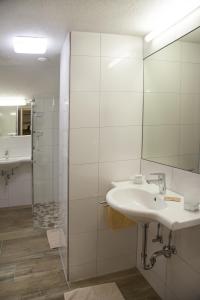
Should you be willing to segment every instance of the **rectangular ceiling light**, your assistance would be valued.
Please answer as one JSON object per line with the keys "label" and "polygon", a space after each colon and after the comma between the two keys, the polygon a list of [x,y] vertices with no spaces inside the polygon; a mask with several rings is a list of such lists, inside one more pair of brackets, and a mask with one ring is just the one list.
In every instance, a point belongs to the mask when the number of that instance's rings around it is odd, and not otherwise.
{"label": "rectangular ceiling light", "polygon": [[158,19],[158,21],[157,28],[145,36],[145,42],[149,42],[160,35],[162,33],[178,23],[179,22],[192,13],[197,9],[200,8],[200,4],[199,0],[192,0],[188,1],[178,1],[174,2],[173,7],[166,7],[165,11],[160,12],[160,14],[157,19]]}
{"label": "rectangular ceiling light", "polygon": [[24,97],[0,97],[0,106],[24,106],[26,105],[26,101]]}
{"label": "rectangular ceiling light", "polygon": [[46,38],[34,37],[15,37],[13,40],[14,51],[17,53],[30,54],[43,54],[46,52],[47,48],[47,40]]}

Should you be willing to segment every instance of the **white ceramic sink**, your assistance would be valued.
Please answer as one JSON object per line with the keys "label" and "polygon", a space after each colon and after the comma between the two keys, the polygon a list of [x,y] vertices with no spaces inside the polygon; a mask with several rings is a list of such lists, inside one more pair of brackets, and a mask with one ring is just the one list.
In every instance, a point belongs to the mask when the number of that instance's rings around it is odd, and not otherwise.
{"label": "white ceramic sink", "polygon": [[107,195],[107,200],[108,204],[117,210],[122,212],[131,218],[133,218],[136,220],[144,222],[152,221],[155,217],[152,215],[154,211],[161,210],[167,207],[166,202],[160,197],[154,193],[146,190],[135,188],[137,187],[123,187],[119,188],[115,188],[110,191]]}
{"label": "white ceramic sink", "polygon": [[21,164],[22,163],[30,162],[31,164],[31,157],[10,157],[8,158],[0,158],[0,169],[14,168]]}
{"label": "white ceramic sink", "polygon": [[181,201],[179,202],[165,201],[163,196],[158,194],[158,188],[156,185],[152,184],[135,185],[135,184],[129,182],[117,185],[107,193],[106,199],[108,204],[114,209],[120,212],[125,215],[131,219],[141,222],[146,223],[154,221],[159,222],[171,230],[176,230],[193,226],[200,224],[200,211],[196,212],[191,212],[184,210],[184,199],[182,196],[175,193],[171,191],[167,190],[166,195],[169,196],[176,196],[180,197]]}

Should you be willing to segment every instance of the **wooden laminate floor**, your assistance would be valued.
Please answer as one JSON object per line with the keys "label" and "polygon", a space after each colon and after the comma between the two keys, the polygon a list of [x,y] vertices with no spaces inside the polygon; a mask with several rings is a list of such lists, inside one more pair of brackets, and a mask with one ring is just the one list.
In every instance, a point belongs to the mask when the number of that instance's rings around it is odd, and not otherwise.
{"label": "wooden laminate floor", "polygon": [[[57,250],[50,250],[45,231],[33,230],[31,208],[6,208],[0,210],[0,300],[59,300],[64,299],[63,294],[69,290],[65,280],[58,252]],[[108,282],[116,282],[126,300],[156,300],[160,299],[151,287],[136,269],[120,272],[110,275],[74,283],[72,283],[69,289]]]}

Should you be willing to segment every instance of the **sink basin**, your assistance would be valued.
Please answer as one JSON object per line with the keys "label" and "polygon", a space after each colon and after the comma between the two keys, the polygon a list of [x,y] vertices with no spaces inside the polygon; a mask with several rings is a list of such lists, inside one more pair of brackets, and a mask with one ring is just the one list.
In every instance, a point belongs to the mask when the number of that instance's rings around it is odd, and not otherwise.
{"label": "sink basin", "polygon": [[155,218],[154,211],[161,210],[165,209],[167,207],[167,203],[160,197],[154,193],[143,189],[139,189],[134,187],[124,187],[120,188],[115,188],[110,191],[107,195],[107,201],[110,206],[126,215],[130,218],[138,221],[145,222],[152,222]]}
{"label": "sink basin", "polygon": [[11,157],[7,158],[0,158],[0,170],[4,169],[13,168],[17,167],[18,166],[22,163],[31,162],[31,157]]}
{"label": "sink basin", "polygon": [[140,185],[133,184],[132,182],[118,183],[113,185],[116,186],[108,192],[106,196],[106,200],[109,205],[114,209],[125,215],[131,219],[140,222],[144,223],[148,223],[154,221],[158,222],[162,224],[171,230],[178,230],[184,228],[200,225],[200,211],[192,212],[184,210],[184,198],[180,195],[169,190],[166,191],[166,196],[177,196],[180,198],[180,202],[168,201],[164,200],[164,196],[158,194],[158,186],[151,184],[147,184],[147,183]]}

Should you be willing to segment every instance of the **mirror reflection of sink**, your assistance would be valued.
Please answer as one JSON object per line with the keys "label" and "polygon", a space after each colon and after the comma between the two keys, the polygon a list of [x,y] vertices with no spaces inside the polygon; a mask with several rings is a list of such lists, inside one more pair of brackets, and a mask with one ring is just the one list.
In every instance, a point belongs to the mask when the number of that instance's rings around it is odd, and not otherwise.
{"label": "mirror reflection of sink", "polygon": [[31,162],[31,157],[11,157],[7,158],[3,157],[4,158],[0,158],[0,168],[1,170],[7,168],[5,169],[10,168],[15,168],[21,164],[22,163]]}
{"label": "mirror reflection of sink", "polygon": [[110,191],[107,195],[107,203],[115,209],[128,216],[129,218],[143,222],[149,222],[153,220],[150,215],[155,211],[164,209],[167,207],[167,203],[163,199],[163,198],[156,194],[149,191],[144,190],[133,187],[124,187],[120,188],[115,188]]}

